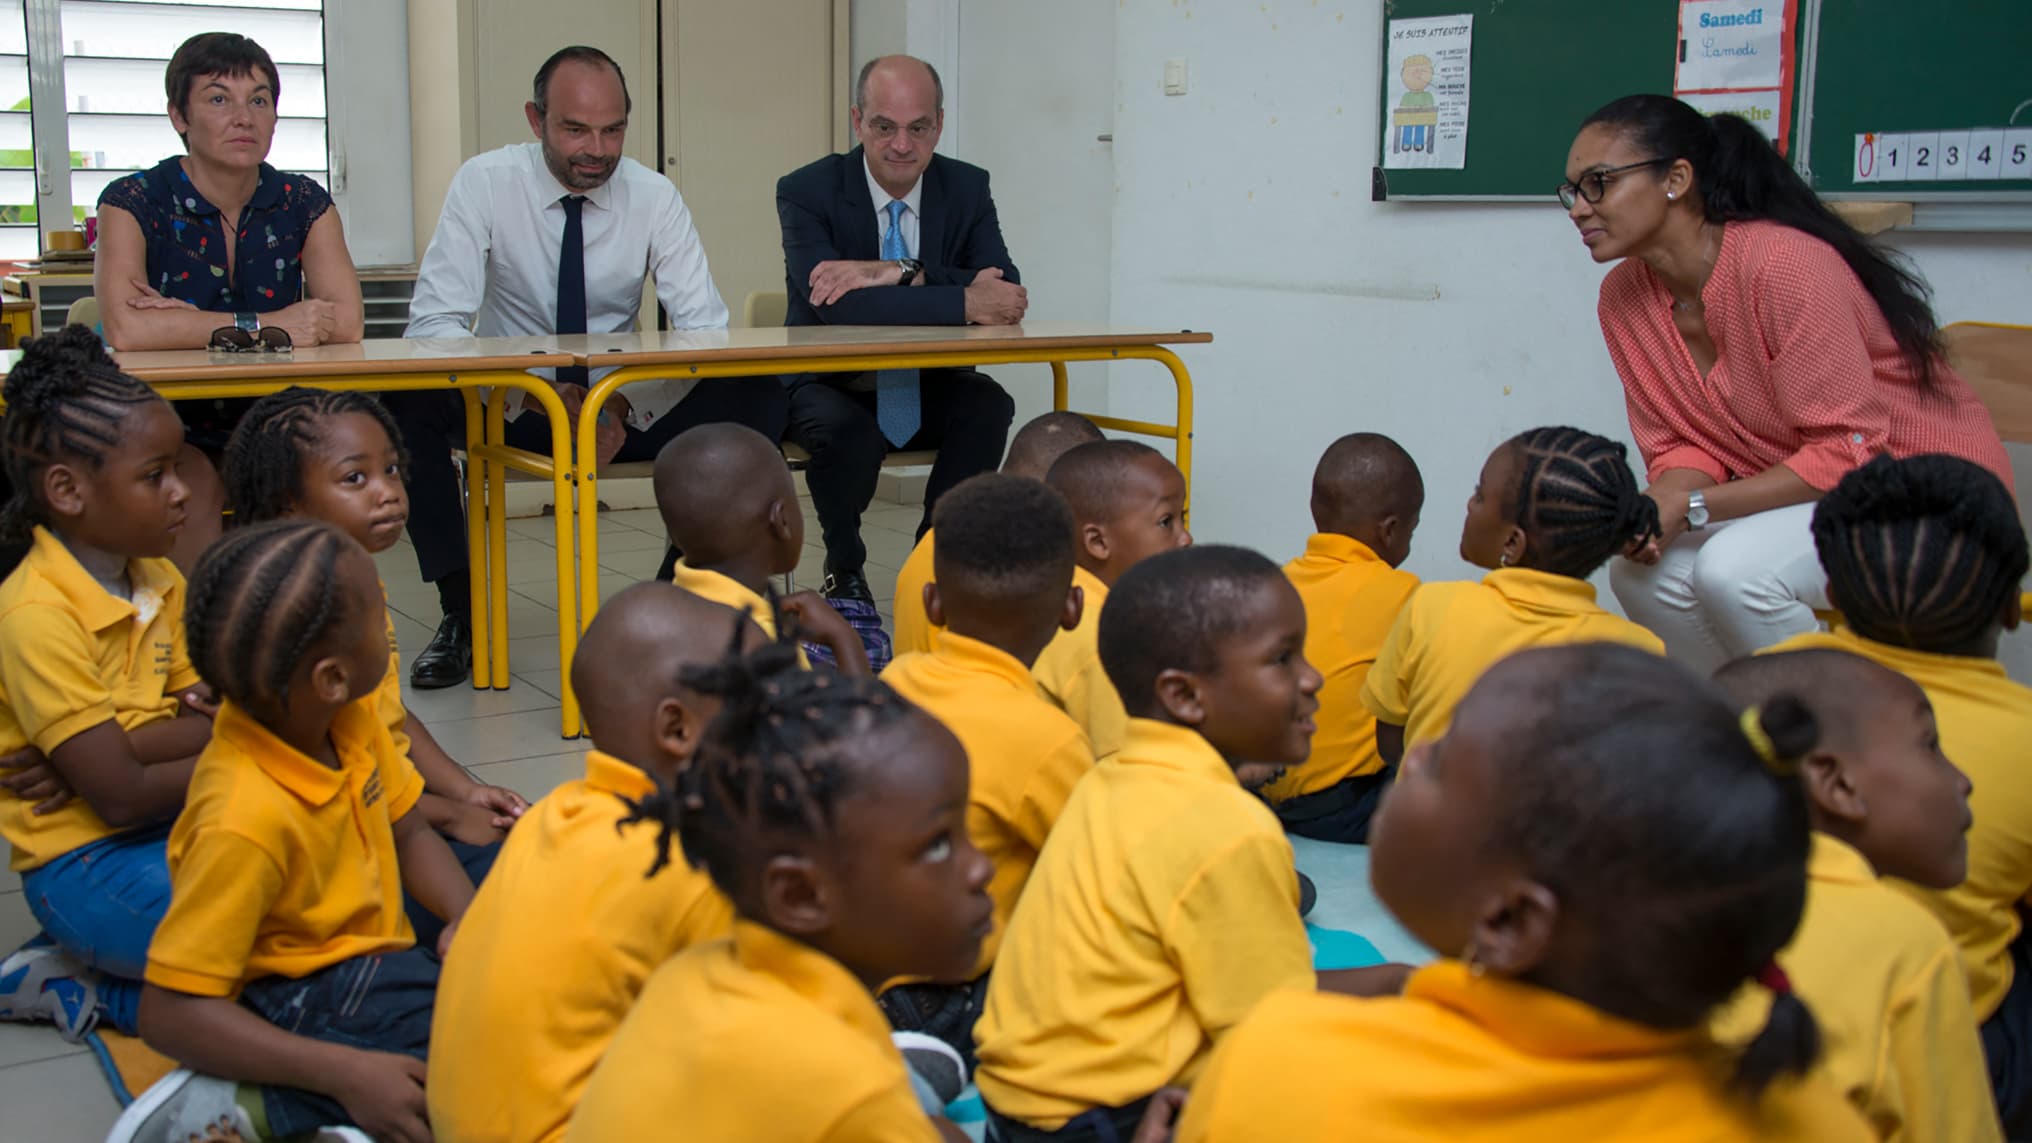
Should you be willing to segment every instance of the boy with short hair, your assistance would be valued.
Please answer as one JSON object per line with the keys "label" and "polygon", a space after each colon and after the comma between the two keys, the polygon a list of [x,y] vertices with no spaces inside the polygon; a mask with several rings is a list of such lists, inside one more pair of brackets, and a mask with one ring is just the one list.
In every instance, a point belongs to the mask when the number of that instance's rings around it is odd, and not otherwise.
{"label": "boy with short hair", "polygon": [[[1053,463],[1065,452],[1078,445],[1105,439],[1098,427],[1082,414],[1060,410],[1043,414],[1025,424],[1012,439],[1000,473],[1043,481]],[[933,578],[935,527],[925,531],[900,569],[894,594],[894,649],[898,655],[913,651],[931,652],[939,625],[927,619],[923,591]]]}
{"label": "boy with short hair", "polygon": [[1185,481],[1179,470],[1159,452],[1138,442],[1106,440],[1072,447],[1053,464],[1046,479],[1067,501],[1075,523],[1075,584],[1084,598],[1080,625],[1055,637],[1039,657],[1032,673],[1047,697],[1082,725],[1096,760],[1107,759],[1121,748],[1128,719],[1122,702],[1102,665],[1098,648],[1099,622],[1111,585],[1146,557],[1192,544],[1184,519]]}
{"label": "boy with short hair", "polygon": [[965,481],[942,497],[933,517],[944,538],[935,551],[934,579],[925,593],[927,615],[940,627],[933,651],[903,654],[882,673],[882,680],[953,730],[966,750],[971,765],[967,833],[996,868],[987,890],[994,902],[995,926],[983,945],[972,979],[963,985],[905,984],[883,993],[883,1008],[899,1030],[924,1032],[947,1042],[970,1062],[973,1030],[1001,938],[1047,837],[1075,786],[1092,766],[1092,756],[1080,725],[1038,694],[1029,669],[1054,634],[1078,625],[1080,602],[1073,590],[1072,515],[1059,495],[1037,480],[987,473]]}
{"label": "boy with short hair", "polygon": [[680,950],[725,936],[732,928],[732,907],[704,873],[676,860],[651,867],[650,828],[624,828],[634,805],[674,783],[721,703],[678,682],[684,667],[716,663],[734,640],[758,646],[762,631],[734,611],[666,583],[632,585],[607,603],[589,626],[571,668],[592,742],[583,778],[567,782],[536,803],[511,832],[489,877],[466,913],[440,976],[426,1085],[432,1127],[441,1137],[519,1143],[561,1140],[590,1075],[652,971]]}
{"label": "boy with short hair", "polygon": [[[680,432],[657,455],[652,480],[657,506],[672,545],[684,554],[674,569],[674,584],[703,598],[750,614],[768,637],[775,638],[775,611],[768,599],[771,578],[794,573],[804,546],[804,518],[789,469],[776,445],[754,430],[734,423],[709,423]],[[868,673],[868,653],[854,629],[816,593],[802,590],[779,599],[777,607],[798,621],[803,637],[834,652],[842,674]]]}
{"label": "boy with short hair", "polygon": [[1306,656],[1323,674],[1318,725],[1309,757],[1262,791],[1290,834],[1323,841],[1366,844],[1370,818],[1396,771],[1377,752],[1375,715],[1362,703],[1361,690],[1400,610],[1420,581],[1400,567],[1408,556],[1425,497],[1422,479],[1414,459],[1390,437],[1372,433],[1351,433],[1331,443],[1315,469],[1310,507],[1317,531],[1307,542],[1305,553],[1283,569],[1304,602],[1308,619]]}

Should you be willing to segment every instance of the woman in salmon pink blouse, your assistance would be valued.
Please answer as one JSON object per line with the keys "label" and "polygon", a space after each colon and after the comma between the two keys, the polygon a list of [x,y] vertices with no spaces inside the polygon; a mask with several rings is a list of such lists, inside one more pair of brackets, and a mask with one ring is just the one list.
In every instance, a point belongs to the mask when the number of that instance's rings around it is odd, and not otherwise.
{"label": "woman in salmon pink blouse", "polygon": [[1661,537],[1614,562],[1611,584],[1627,613],[1661,635],[1672,655],[1703,671],[1815,626],[1814,609],[1828,606],[1809,528],[1814,501],[1873,454],[1948,453],[1981,464],[2011,485],[2012,474],[1998,434],[1970,387],[1944,363],[1925,283],[1834,215],[1752,125],[1735,115],[1708,117],[1669,96],[1639,95],[1616,100],[1591,116],[1573,143],[1560,196],[1595,261],[1615,264],[1600,288],[1599,316],[1664,529]]}

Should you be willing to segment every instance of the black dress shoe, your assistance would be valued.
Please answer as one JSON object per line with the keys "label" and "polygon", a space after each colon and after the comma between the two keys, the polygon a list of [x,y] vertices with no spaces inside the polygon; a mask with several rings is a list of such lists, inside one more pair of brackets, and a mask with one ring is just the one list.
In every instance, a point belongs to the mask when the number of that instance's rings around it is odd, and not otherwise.
{"label": "black dress shoe", "polygon": [[827,572],[821,593],[828,600],[851,599],[862,601],[872,606],[874,602],[872,592],[864,576],[857,571],[842,573]]}
{"label": "black dress shoe", "polygon": [[472,665],[472,645],[470,621],[465,615],[446,615],[430,641],[412,663],[410,683],[416,689],[438,689],[450,687],[466,682],[470,676]]}

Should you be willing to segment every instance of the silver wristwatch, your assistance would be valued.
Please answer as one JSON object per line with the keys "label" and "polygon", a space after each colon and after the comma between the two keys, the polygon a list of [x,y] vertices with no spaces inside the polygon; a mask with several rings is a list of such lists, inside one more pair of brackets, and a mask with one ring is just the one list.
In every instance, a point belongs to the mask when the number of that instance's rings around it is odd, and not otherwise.
{"label": "silver wristwatch", "polygon": [[1710,513],[1703,491],[1696,490],[1689,493],[1686,520],[1689,531],[1699,531],[1705,528],[1710,520]]}

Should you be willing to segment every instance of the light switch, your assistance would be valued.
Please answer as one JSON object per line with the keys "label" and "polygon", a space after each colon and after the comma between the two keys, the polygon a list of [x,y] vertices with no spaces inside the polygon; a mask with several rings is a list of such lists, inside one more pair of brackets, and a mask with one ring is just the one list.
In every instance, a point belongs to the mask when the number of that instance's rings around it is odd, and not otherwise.
{"label": "light switch", "polygon": [[1164,94],[1168,96],[1186,95],[1187,89],[1186,59],[1176,58],[1165,61],[1163,76],[1164,82]]}

